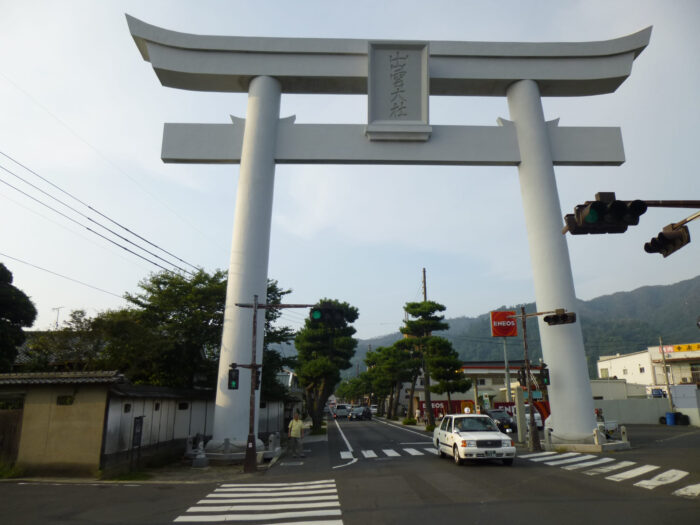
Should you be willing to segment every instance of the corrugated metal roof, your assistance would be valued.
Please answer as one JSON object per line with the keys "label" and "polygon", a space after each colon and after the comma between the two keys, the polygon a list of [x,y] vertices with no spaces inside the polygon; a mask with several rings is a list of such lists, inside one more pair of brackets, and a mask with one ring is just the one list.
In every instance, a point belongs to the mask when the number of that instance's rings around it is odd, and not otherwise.
{"label": "corrugated metal roof", "polygon": [[58,384],[107,384],[122,383],[126,382],[126,378],[117,371],[86,371],[82,372],[52,372],[18,373],[0,374],[0,385],[25,385]]}
{"label": "corrugated metal roof", "polygon": [[110,393],[119,397],[138,398],[167,399],[178,399],[182,400],[191,399],[214,399],[216,392],[212,389],[191,389],[175,388],[151,385],[116,384],[110,388]]}

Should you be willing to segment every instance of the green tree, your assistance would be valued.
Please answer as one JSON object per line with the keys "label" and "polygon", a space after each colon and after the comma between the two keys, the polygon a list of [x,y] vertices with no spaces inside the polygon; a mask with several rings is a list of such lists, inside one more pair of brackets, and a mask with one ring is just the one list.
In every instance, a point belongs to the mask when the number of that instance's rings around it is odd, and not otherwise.
{"label": "green tree", "polygon": [[311,417],[313,425],[312,431],[321,432],[324,405],[340,380],[340,371],[351,367],[350,359],[354,356],[357,340],[352,337],[356,331],[350,324],[358,318],[358,310],[347,303],[323,298],[316,306],[328,312],[338,312],[337,315],[327,315],[321,319],[307,319],[304,326],[297,334],[295,341],[298,363],[297,374],[305,396],[307,410]]}
{"label": "green tree", "polygon": [[5,372],[10,371],[17,356],[18,347],[26,340],[22,327],[31,327],[36,317],[37,313],[35,306],[26,294],[13,285],[13,275],[4,264],[0,263],[0,371]]}
{"label": "green tree", "polygon": [[470,389],[472,384],[471,380],[465,377],[461,369],[463,363],[449,341],[440,337],[432,337],[428,344],[428,357],[427,361],[431,374],[431,378],[436,381],[436,384],[430,386],[431,392],[439,394],[447,393],[448,406],[451,406],[451,394],[454,392],[465,392]]}
{"label": "green tree", "polygon": [[404,320],[404,327],[400,328],[401,333],[407,336],[405,345],[410,345],[412,354],[421,359],[425,385],[424,389],[426,412],[429,425],[434,427],[435,423],[430,392],[430,368],[427,362],[430,356],[430,343],[433,338],[432,333],[436,331],[446,330],[450,327],[444,320],[444,316],[436,314],[446,309],[444,305],[431,301],[405,303],[404,311],[413,319]]}
{"label": "green tree", "polygon": [[27,362],[24,366],[27,370],[34,371],[60,370],[65,371],[83,371],[103,368],[102,357],[104,342],[98,333],[92,329],[92,320],[86,314],[85,310],[73,310],[60,329],[44,332],[28,341],[26,347]]}

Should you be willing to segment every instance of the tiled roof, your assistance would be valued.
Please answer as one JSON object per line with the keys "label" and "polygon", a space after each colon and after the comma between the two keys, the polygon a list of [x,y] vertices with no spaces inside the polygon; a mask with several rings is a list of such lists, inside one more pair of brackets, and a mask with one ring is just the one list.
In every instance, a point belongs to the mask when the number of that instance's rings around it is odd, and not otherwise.
{"label": "tiled roof", "polygon": [[51,384],[105,384],[122,383],[126,382],[126,378],[117,371],[87,371],[83,372],[52,372],[18,373],[0,374],[0,385],[28,385]]}

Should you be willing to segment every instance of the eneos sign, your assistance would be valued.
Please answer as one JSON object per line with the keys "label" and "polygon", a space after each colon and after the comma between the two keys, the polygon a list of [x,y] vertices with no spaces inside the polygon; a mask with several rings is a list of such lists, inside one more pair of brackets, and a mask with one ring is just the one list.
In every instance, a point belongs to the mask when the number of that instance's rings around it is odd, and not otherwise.
{"label": "eneos sign", "polygon": [[518,335],[517,328],[517,320],[514,318],[509,318],[509,316],[513,316],[517,313],[514,311],[490,311],[491,321],[491,333],[492,337],[515,337]]}

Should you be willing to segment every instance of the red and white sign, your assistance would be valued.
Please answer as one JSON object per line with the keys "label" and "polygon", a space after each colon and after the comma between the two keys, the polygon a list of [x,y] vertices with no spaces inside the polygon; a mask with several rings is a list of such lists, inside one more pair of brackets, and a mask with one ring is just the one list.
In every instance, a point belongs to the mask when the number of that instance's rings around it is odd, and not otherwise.
{"label": "red and white sign", "polygon": [[491,319],[491,333],[492,337],[515,337],[518,335],[517,326],[517,319],[508,316],[514,316],[516,311],[490,311]]}

